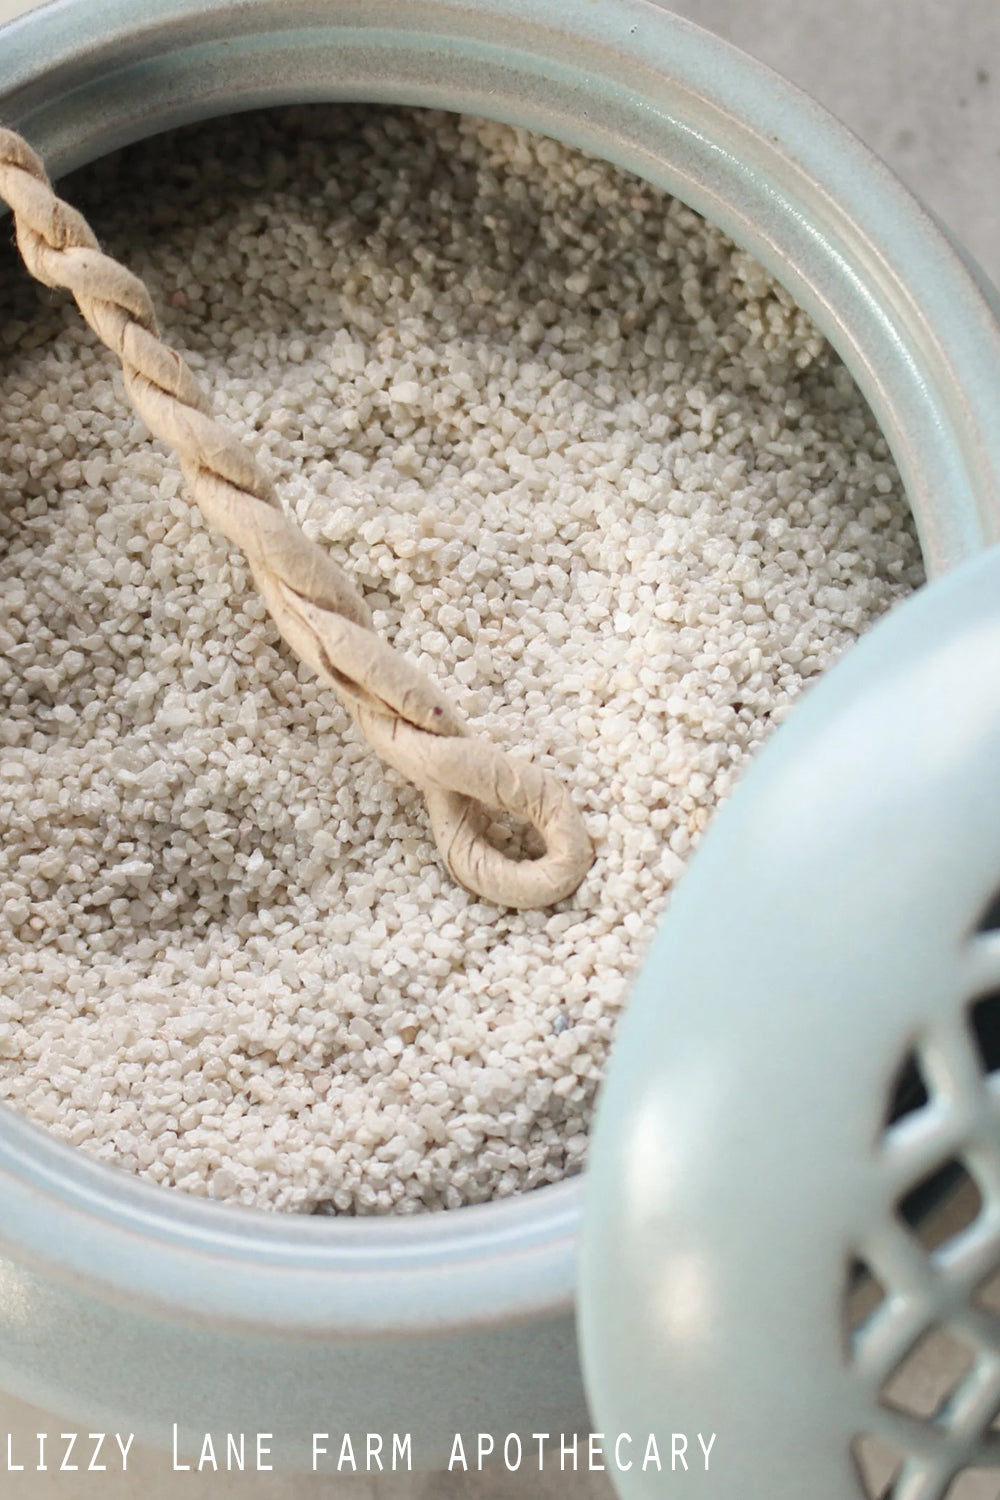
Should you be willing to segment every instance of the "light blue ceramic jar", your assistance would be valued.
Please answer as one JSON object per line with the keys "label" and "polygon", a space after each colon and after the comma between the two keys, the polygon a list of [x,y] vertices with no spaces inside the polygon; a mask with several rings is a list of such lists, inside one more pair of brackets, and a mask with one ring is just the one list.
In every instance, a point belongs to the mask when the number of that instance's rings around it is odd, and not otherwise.
{"label": "light blue ceramic jar", "polygon": [[[816,104],[738,52],[644,0],[145,0],[60,0],[0,30],[0,120],[27,135],[55,176],[124,143],[199,117],[283,102],[361,100],[448,107],[540,130],[641,174],[717,222],[786,285],[842,354],[881,422],[907,486],[930,572],[940,572],[1000,538],[1000,425],[994,420],[1000,380],[1000,326],[978,275],[892,175]],[[0,1112],[0,1387],[72,1417],[168,1444],[173,1421],[186,1433],[268,1430],[276,1466],[309,1467],[312,1432],[412,1431],[416,1463],[431,1467],[446,1457],[454,1431],[565,1432],[587,1424],[573,1318],[580,1184],[572,1181],[500,1203],[407,1221],[277,1218],[173,1195],[91,1162],[5,1110]]]}

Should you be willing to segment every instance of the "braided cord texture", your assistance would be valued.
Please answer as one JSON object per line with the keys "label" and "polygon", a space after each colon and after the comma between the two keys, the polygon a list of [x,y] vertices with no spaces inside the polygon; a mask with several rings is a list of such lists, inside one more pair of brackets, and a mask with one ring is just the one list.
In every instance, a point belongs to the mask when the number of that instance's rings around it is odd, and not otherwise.
{"label": "braided cord texture", "polygon": [[[422,791],[439,851],[452,876],[468,890],[502,907],[547,907],[574,892],[592,864],[593,852],[580,816],[562,782],[523,757],[514,757],[483,738],[470,736],[461,717],[426,674],[373,633],[369,608],[345,572],[283,512],[272,484],[244,444],[212,418],[209,399],[180,355],[161,341],[151,297],[143,282],[103,252],[84,217],[55,195],[39,157],[17,133],[0,127],[0,196],[13,212],[18,247],[29,272],[44,285],[68,289],[90,327],[121,362],[126,393],[150,432],[175,449],[185,481],[208,523],[244,552],[256,583],[281,634],[301,659],[334,688],[372,749]],[[534,826],[546,845],[538,859],[512,860],[486,839],[490,809],[502,810]]]}

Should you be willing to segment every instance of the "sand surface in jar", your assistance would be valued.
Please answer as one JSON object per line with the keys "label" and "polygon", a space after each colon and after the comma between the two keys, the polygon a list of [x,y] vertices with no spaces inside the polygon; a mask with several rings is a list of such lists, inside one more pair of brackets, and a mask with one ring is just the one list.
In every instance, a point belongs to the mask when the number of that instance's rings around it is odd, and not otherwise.
{"label": "sand surface in jar", "polygon": [[277,479],[284,503],[355,577],[382,632],[439,678],[478,731],[531,753],[569,783],[598,853],[580,891],[550,911],[501,912],[455,887],[439,863],[418,793],[368,752],[336,700],[280,642],[242,562],[190,506],[172,459],[128,411],[115,365],[64,297],[33,286],[6,245],[0,259],[0,1099],[100,1159],[185,1191],[276,1210],[372,1213],[449,1208],[531,1188],[581,1169],[595,1092],[630,981],[695,843],[755,749],[812,679],[924,576],[912,524],[886,445],[852,380],[808,319],[753,260],[695,214],[630,175],[527,132],[445,113],[321,106],[211,121],[128,149],[61,183],[110,251],[150,284],[164,329]]}

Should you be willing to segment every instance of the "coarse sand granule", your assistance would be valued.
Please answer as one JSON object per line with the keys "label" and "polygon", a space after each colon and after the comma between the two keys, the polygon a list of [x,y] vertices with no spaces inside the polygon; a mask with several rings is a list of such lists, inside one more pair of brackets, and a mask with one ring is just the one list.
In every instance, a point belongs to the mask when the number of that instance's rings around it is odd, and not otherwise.
{"label": "coarse sand granule", "polygon": [[0,250],[0,899],[0,1099],[100,1159],[185,1191],[275,1210],[371,1213],[454,1207],[531,1188],[580,1170],[596,1088],[629,983],[690,851],[750,756],[808,683],[924,575],[912,523],[888,448],[852,379],[809,320],[751,257],[685,207],[624,172],[521,130],[441,112],[322,105],[246,115],[182,129],[118,153],[60,183],[112,253],[150,285],[165,332],[215,395],[217,413],[253,444],[298,520],[349,570],[373,607],[375,627],[444,683],[477,732],[530,753],[569,784],[597,850],[579,892],[549,911],[499,911],[456,887],[439,864],[419,793],[370,754],[340,706],[280,642],[241,560],[186,500],[173,460],[129,412],[115,365],[66,298],[32,285],[6,242]]}

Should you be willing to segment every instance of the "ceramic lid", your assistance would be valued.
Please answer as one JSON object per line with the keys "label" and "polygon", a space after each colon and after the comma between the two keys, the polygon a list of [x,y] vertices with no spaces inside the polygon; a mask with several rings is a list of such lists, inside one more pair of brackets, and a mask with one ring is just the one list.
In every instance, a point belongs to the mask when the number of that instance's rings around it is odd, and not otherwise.
{"label": "ceramic lid", "polygon": [[[689,1493],[729,1500],[839,1500],[864,1494],[855,1464],[861,1437],[873,1435],[904,1465],[895,1496],[940,1497],[962,1467],[998,1463],[1000,1449],[988,1430],[1000,1404],[1000,1322],[976,1304],[975,1289],[1000,1259],[1000,1082],[983,1050],[983,1017],[1000,994],[1000,555],[996,548],[921,591],[881,623],[808,694],[754,764],[685,873],[625,1014],[600,1103],[585,1193],[579,1326],[594,1423],[607,1434],[631,1434],[620,1455],[634,1467],[609,1473],[623,1497],[681,1493],[671,1466],[671,1434],[683,1435]],[[921,1341],[945,1329],[968,1352],[967,1368],[934,1418],[895,1409],[892,1380]],[[977,1218],[931,1253],[916,1239],[910,1208],[945,1166],[971,1177],[983,1205]],[[864,1267],[879,1305],[863,1316],[845,1309]],[[915,1087],[903,1117],[890,1124],[894,1085],[908,1070]],[[655,1433],[662,1470],[641,1464],[648,1433]]]}

